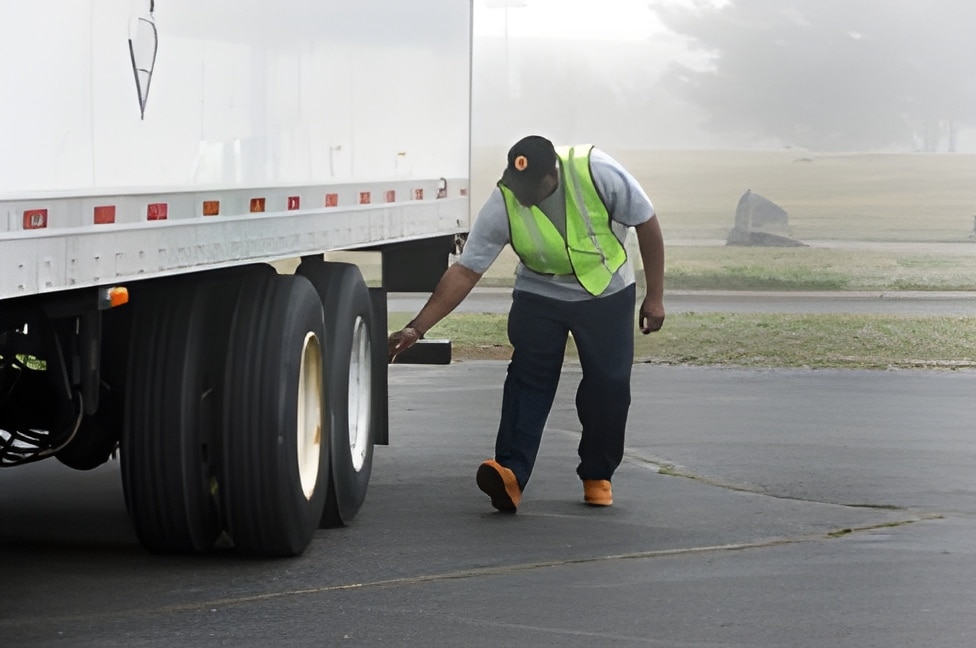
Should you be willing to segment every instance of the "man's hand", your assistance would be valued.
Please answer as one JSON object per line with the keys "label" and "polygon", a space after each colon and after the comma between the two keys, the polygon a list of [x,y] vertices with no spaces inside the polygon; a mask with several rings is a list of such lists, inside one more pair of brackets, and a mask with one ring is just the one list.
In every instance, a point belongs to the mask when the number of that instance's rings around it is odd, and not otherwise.
{"label": "man's hand", "polygon": [[470,291],[481,277],[481,273],[477,273],[467,268],[459,262],[449,267],[439,281],[434,291],[418,315],[401,330],[390,335],[388,339],[388,356],[391,363],[397,355],[414,345],[427,332],[447,315],[452,312]]}
{"label": "man's hand", "polygon": [[662,328],[665,318],[665,310],[662,302],[645,298],[640,308],[638,325],[641,331],[645,335],[659,330]]}
{"label": "man's hand", "polygon": [[415,328],[409,326],[391,334],[388,339],[388,350],[389,362],[392,363],[397,355],[414,345],[421,337],[419,331]]}

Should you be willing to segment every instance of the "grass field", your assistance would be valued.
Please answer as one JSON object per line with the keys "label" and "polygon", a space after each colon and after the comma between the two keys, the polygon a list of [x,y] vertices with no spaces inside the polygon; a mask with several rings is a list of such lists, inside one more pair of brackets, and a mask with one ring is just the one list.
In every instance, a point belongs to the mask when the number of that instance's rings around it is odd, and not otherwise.
{"label": "grass field", "polygon": [[[730,231],[738,198],[749,188],[787,209],[793,236],[801,240],[885,242],[966,242],[973,229],[976,212],[976,155],[941,154],[901,154],[831,155],[796,152],[623,151],[609,150],[610,154],[623,163],[645,188],[660,215],[668,240],[723,240]],[[504,151],[476,151],[472,159],[472,205],[477,210],[500,175],[505,161]]]}
{"label": "grass field", "polygon": [[[976,290],[976,239],[972,238],[976,216],[976,156],[948,154],[821,155],[798,152],[609,151],[635,175],[654,202],[667,242],[667,287],[673,289],[877,290]],[[739,198],[749,188],[782,206],[789,214],[791,235],[811,246],[804,248],[757,248],[724,246]],[[472,167],[472,209],[476,213],[504,167],[505,151],[475,151]],[[507,250],[485,276],[487,285],[509,285],[517,259]]]}
{"label": "grass field", "polygon": [[[635,333],[635,355],[637,362],[691,365],[729,365],[749,367],[836,368],[855,369],[930,369],[953,370],[976,368],[976,317],[827,314],[758,314],[686,313],[669,317],[661,331],[646,336]],[[431,330],[427,337],[451,339],[454,359],[510,359],[511,351],[506,335],[507,319],[505,315],[471,314],[452,314]],[[396,329],[406,324],[412,314],[390,314],[390,327]],[[571,359],[577,356],[571,341],[566,352]]]}
{"label": "grass field", "polygon": [[881,154],[869,155],[817,155],[786,152],[655,153],[649,154],[623,152],[618,156],[649,192],[672,239],[725,238],[731,226],[737,201],[747,189],[760,193],[788,211],[793,237],[807,241],[964,242],[973,231],[973,220],[976,215],[976,155]]}

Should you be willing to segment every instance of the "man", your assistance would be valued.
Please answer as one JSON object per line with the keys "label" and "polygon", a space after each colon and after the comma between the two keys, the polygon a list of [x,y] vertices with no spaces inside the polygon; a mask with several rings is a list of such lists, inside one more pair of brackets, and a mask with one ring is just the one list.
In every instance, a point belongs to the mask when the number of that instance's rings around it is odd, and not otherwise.
{"label": "man", "polygon": [[612,505],[611,479],[623,456],[625,430],[630,401],[630,378],[634,352],[632,321],[636,294],[634,273],[623,244],[628,228],[635,228],[648,289],[637,320],[643,334],[661,329],[665,318],[663,302],[664,247],[662,234],[650,200],[634,178],[610,156],[590,146],[556,150],[548,139],[532,135],[517,142],[509,151],[507,169],[477,217],[459,261],[447,270],[418,316],[388,340],[391,358],[416,342],[464,299],[506,244],[511,244],[521,261],[517,270],[507,331],[514,350],[506,378],[494,459],[487,460],[477,469],[476,482],[497,510],[515,512],[528,483],[559,381],[568,334],[572,333],[580,358],[582,377],[575,398],[582,429],[577,472],[584,485],[584,502],[597,506]]}

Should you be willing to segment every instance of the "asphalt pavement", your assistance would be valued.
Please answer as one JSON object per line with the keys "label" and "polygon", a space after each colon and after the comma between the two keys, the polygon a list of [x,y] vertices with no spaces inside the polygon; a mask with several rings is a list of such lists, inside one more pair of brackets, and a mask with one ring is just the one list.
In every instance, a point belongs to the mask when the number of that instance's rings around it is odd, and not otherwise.
{"label": "asphalt pavement", "polygon": [[580,368],[567,365],[537,464],[518,515],[496,514],[474,484],[474,468],[491,453],[506,363],[461,361],[448,366],[391,366],[391,446],[378,448],[367,502],[352,526],[320,531],[304,556],[293,560],[253,561],[227,556],[157,556],[143,551],[127,524],[116,462],[83,474],[47,462],[0,473],[0,646],[496,646],[861,647],[923,646],[930,648],[976,646],[976,472],[976,400],[976,372],[751,370],[636,365],[626,458],[614,478],[615,505],[608,509],[585,507],[574,471],[578,429],[572,400]]}

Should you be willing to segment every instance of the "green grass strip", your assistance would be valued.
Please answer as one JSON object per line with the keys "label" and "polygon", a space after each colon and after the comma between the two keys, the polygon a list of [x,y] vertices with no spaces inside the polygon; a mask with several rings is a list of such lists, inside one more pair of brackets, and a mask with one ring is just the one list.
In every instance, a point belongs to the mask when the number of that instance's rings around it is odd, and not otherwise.
{"label": "green grass strip", "polygon": [[[718,365],[765,368],[781,367],[806,368],[890,369],[897,368],[926,369],[976,369],[976,317],[827,314],[709,314],[683,313],[669,315],[662,331],[646,336],[635,333],[637,361],[659,364]],[[427,338],[451,338],[456,359],[506,359],[510,351],[507,339],[505,314],[458,314],[450,316],[429,332]],[[389,326],[394,330],[405,324],[412,315],[391,313]],[[575,347],[570,342],[567,355],[575,356]]]}

